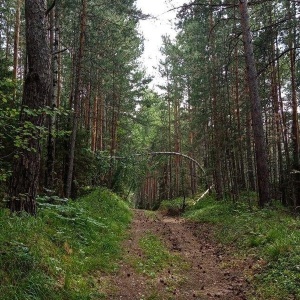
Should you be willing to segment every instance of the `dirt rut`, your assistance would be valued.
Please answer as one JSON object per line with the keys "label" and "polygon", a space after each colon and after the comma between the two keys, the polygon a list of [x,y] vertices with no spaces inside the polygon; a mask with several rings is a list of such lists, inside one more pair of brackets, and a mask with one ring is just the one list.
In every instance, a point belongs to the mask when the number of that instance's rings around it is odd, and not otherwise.
{"label": "dirt rut", "polygon": [[[162,299],[160,300],[171,299],[185,300],[192,299],[199,299],[203,300],[214,299],[242,300],[247,298],[246,294],[249,287],[244,275],[244,270],[248,268],[247,260],[235,259],[229,249],[225,249],[214,241],[212,229],[208,225],[193,223],[177,217],[164,216],[158,213],[154,216],[146,213],[140,210],[135,210],[133,222],[131,226],[129,239],[124,242],[124,247],[126,254],[124,258],[120,263],[120,269],[116,274],[107,276],[101,279],[107,281],[109,288],[105,291],[109,299],[148,300]],[[182,268],[182,270],[173,270],[172,265],[168,268],[160,272],[154,279],[144,274],[137,272],[130,263],[130,259],[144,255],[139,247],[139,240],[148,233],[152,233],[161,239],[171,253],[175,253],[181,257],[187,267]]]}

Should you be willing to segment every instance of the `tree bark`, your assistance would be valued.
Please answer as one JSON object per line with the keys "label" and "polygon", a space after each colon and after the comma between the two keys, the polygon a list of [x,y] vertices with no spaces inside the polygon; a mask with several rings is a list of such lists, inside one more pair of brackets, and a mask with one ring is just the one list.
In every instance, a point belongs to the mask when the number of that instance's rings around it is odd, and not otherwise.
{"label": "tree bark", "polygon": [[[18,0],[17,2],[16,13],[16,17],[14,33],[14,48],[13,67],[13,80],[15,81],[17,80],[18,66],[18,53],[19,49],[20,33],[20,15],[21,15],[20,11],[21,4],[21,0]],[[14,95],[15,97],[16,90],[14,91]]]}
{"label": "tree bark", "polygon": [[[296,42],[296,30],[291,28],[289,31],[289,39],[288,43],[290,51],[289,50],[290,62],[290,69],[291,93],[292,123],[291,133],[292,147],[292,167],[293,169],[291,174],[293,183],[293,203],[295,207],[300,206],[300,141],[299,132],[298,109],[297,93],[296,64],[296,48],[295,50]],[[288,8],[288,12],[290,21],[292,21],[293,16],[296,12],[295,4],[287,2]]]}
{"label": "tree bark", "polygon": [[78,125],[79,111],[81,91],[80,92],[81,83],[82,63],[84,52],[85,42],[87,10],[87,0],[82,0],[82,8],[80,18],[81,22],[80,27],[80,36],[78,52],[75,71],[76,71],[75,78],[74,101],[73,105],[74,111],[72,127],[72,131],[70,139],[70,148],[68,165],[67,176],[65,184],[65,197],[69,198],[71,194],[71,190],[73,177],[74,164],[75,148],[77,135]]}
{"label": "tree bark", "polygon": [[269,188],[269,179],[268,160],[266,144],[264,132],[261,104],[259,94],[257,78],[257,72],[255,64],[251,34],[248,9],[247,0],[239,0],[239,6],[241,18],[241,22],[244,46],[245,56],[249,89],[250,94],[251,108],[252,124],[254,137],[257,172],[257,178],[259,198],[259,204],[262,208],[270,199]]}
{"label": "tree bark", "polygon": [[[218,106],[217,83],[216,72],[216,44],[214,32],[214,28],[215,24],[213,15],[213,11],[211,9],[209,22],[210,30],[210,40],[211,56],[211,65],[210,90],[210,94],[212,110],[212,117],[213,131],[212,135],[213,141],[212,155],[213,171],[213,175],[214,183],[216,194],[217,199],[219,200],[223,199],[224,195],[224,189],[223,185],[224,183],[224,179],[222,175],[222,152],[222,123],[220,113],[220,109]],[[210,5],[212,5],[212,0],[210,0]]]}
{"label": "tree bark", "polygon": [[[16,212],[25,211],[31,214],[36,214],[36,197],[38,189],[40,169],[40,155],[41,151],[39,139],[39,131],[38,126],[42,126],[44,122],[44,117],[42,113],[30,114],[26,113],[25,107],[31,110],[37,110],[44,107],[48,99],[50,80],[50,54],[47,33],[47,21],[45,15],[45,1],[25,0],[25,7],[26,29],[26,47],[28,58],[28,64],[29,70],[26,76],[24,87],[22,108],[20,121],[24,134],[29,123],[34,128],[30,130],[30,135],[25,149],[19,152],[18,156],[14,159],[14,167],[9,189],[10,202],[9,204],[11,212]],[[25,135],[20,137],[25,138]]]}
{"label": "tree bark", "polygon": [[46,167],[45,176],[45,187],[49,189],[53,189],[54,181],[54,174],[55,152],[55,127],[56,121],[55,110],[53,110],[57,107],[58,75],[58,54],[56,54],[58,51],[58,30],[57,23],[58,14],[54,10],[49,11],[50,27],[50,38],[51,60],[51,81],[49,97],[48,102],[48,106],[52,108],[52,115],[47,116],[48,126],[47,151]]}

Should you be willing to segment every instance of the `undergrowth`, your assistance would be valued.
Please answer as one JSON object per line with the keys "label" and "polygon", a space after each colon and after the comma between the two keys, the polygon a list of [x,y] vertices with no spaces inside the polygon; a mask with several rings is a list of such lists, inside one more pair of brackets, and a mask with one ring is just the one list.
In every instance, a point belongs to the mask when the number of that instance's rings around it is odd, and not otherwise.
{"label": "undergrowth", "polygon": [[127,205],[115,195],[106,190],[97,190],[75,202],[58,204],[40,203],[38,215],[36,218],[27,215],[19,216],[11,216],[7,209],[0,209],[0,297],[4,300],[61,300],[66,299],[79,300],[101,299],[105,296],[100,293],[97,279],[95,274],[101,272],[108,272],[116,270],[118,259],[121,253],[120,244],[131,218],[131,214]]}
{"label": "undergrowth", "polygon": [[289,211],[281,206],[275,204],[267,208],[260,209],[252,205],[250,206],[248,201],[242,201],[234,203],[227,201],[216,201],[212,196],[207,196],[186,212],[185,217],[195,221],[213,224],[216,226],[216,236],[218,240],[225,244],[229,244],[233,246],[245,255],[254,257],[258,263],[259,268],[251,274],[248,275],[256,289],[255,295],[249,295],[249,299],[270,299],[274,300],[291,299],[300,299],[300,221],[299,217],[291,215]]}
{"label": "undergrowth", "polygon": [[182,197],[180,198],[178,198],[170,200],[166,200],[162,201],[159,207],[159,211],[160,211],[163,213],[170,215],[178,215],[182,214],[183,211],[184,213],[185,208],[193,203],[193,200],[189,199],[190,198],[185,199]]}

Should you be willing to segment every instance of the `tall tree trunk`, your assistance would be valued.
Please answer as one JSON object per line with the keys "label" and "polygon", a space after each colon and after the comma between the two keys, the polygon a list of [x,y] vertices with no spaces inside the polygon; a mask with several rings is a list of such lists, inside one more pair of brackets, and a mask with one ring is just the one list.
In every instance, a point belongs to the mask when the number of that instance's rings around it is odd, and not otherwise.
{"label": "tall tree trunk", "polygon": [[[172,122],[171,111],[172,105],[171,101],[170,84],[170,79],[169,72],[168,68],[166,69],[167,75],[167,91],[168,111],[168,143],[167,150],[170,151],[172,150]],[[173,186],[172,188],[173,174],[173,168],[172,159],[171,157],[168,161],[168,198],[166,199],[170,199],[173,197],[174,191]]]}
{"label": "tall tree trunk", "polygon": [[[15,27],[14,36],[14,48],[13,67],[13,80],[15,81],[17,80],[18,68],[18,54],[19,50],[20,34],[20,26],[21,4],[21,0],[17,0],[16,15]],[[14,98],[16,93],[16,88],[14,91]]]}
{"label": "tall tree trunk", "polygon": [[78,52],[76,60],[75,76],[74,99],[73,105],[74,111],[72,126],[72,131],[70,139],[69,158],[68,165],[67,176],[65,184],[65,195],[68,199],[71,195],[71,191],[73,176],[74,164],[75,148],[77,135],[78,125],[78,120],[80,116],[80,104],[81,92],[80,90],[81,86],[82,64],[83,57],[84,53],[87,16],[87,0],[82,0],[82,5],[80,17],[81,22],[80,25],[80,35]]}
{"label": "tall tree trunk", "polygon": [[[296,72],[296,43],[295,39],[296,35],[296,31],[294,27],[289,30],[289,39],[288,46],[289,44],[290,64],[291,95],[292,119],[292,130],[291,134],[292,144],[292,164],[293,196],[293,201],[295,206],[300,206],[300,141],[299,132],[298,109],[297,93]],[[288,2],[289,18],[292,23],[292,15],[296,15],[296,11],[295,4]]]}
{"label": "tall tree trunk", "polygon": [[7,22],[6,27],[6,33],[5,31],[6,39],[5,56],[6,60],[9,60],[10,58],[10,53],[11,37],[11,26],[12,28],[11,19],[11,15],[7,15],[6,22]]}
{"label": "tall tree trunk", "polygon": [[93,125],[91,133],[91,151],[95,153],[97,149],[97,138],[98,124],[97,119],[98,121],[98,113],[99,115],[98,106],[98,86],[96,89],[96,94],[94,98],[93,107],[93,117],[92,121]]}
{"label": "tall tree trunk", "polygon": [[48,101],[48,105],[52,110],[52,114],[47,117],[48,125],[47,152],[46,166],[45,175],[45,187],[49,189],[53,189],[54,179],[55,148],[55,126],[56,122],[55,109],[57,106],[58,79],[58,28],[56,27],[58,23],[56,19],[59,14],[55,13],[57,9],[55,7],[55,10],[51,10],[49,14],[50,24],[50,38],[51,60],[51,81],[49,97]]}
{"label": "tall tree trunk", "polygon": [[[212,153],[213,173],[216,195],[217,199],[222,199],[224,195],[223,183],[222,178],[222,169],[221,158],[222,144],[221,142],[222,136],[220,124],[221,124],[220,117],[220,109],[217,103],[217,89],[216,82],[217,84],[216,69],[216,56],[215,52],[216,50],[214,30],[214,24],[215,24],[213,16],[213,10],[210,13],[210,47],[212,50],[211,57],[212,55],[211,62],[211,76],[210,80],[211,84],[211,92],[212,112],[213,134],[213,146]],[[212,5],[212,0],[210,0],[210,4]]]}
{"label": "tall tree trunk", "polygon": [[[175,99],[174,104],[174,148],[175,152],[180,153],[181,151],[180,122],[180,104],[178,99]],[[174,189],[176,197],[180,196],[179,195],[180,187],[180,169],[181,159],[179,156],[175,156],[175,163],[174,168],[175,176]]]}
{"label": "tall tree trunk", "polygon": [[251,190],[251,191],[255,191],[256,190],[255,177],[255,170],[253,160],[252,144],[253,144],[252,140],[251,121],[251,117],[249,113],[249,116],[246,117],[246,149],[247,149],[246,153],[247,159],[247,168],[248,184],[247,188]]}
{"label": "tall tree trunk", "polygon": [[283,166],[282,143],[281,116],[279,108],[279,95],[278,91],[279,81],[280,80],[277,75],[277,67],[274,59],[276,56],[276,50],[274,44],[272,47],[272,58],[274,61],[271,66],[271,94],[273,102],[274,115],[275,131],[275,143],[277,148],[278,158],[278,192],[281,196],[282,203],[286,203],[285,194],[284,189],[285,191],[284,181],[285,183],[285,175]]}
{"label": "tall tree trunk", "polygon": [[[286,169],[289,170],[290,168],[290,158],[288,141],[287,126],[285,113],[283,104],[282,93],[280,65],[280,63],[278,60],[276,67],[276,73],[278,80],[277,79],[278,97],[278,118],[280,121],[280,132],[281,140],[278,141],[278,144],[283,144],[284,155],[283,156],[282,160],[285,160]],[[288,188],[288,177],[285,170],[285,172],[281,174],[282,182],[281,188],[282,198],[282,202],[284,205],[288,205],[288,199],[287,194]],[[279,42],[277,37],[276,39],[276,45],[274,46],[276,50],[276,56],[279,56]]]}
{"label": "tall tree trunk", "polygon": [[240,90],[239,83],[239,64],[238,53],[238,49],[236,46],[235,51],[235,64],[234,68],[235,86],[234,85],[235,93],[235,103],[236,119],[238,135],[238,151],[237,158],[239,169],[239,175],[238,182],[239,188],[245,189],[246,185],[245,170],[244,159],[243,134],[241,124],[241,111],[240,106],[241,108],[239,88]]}
{"label": "tall tree trunk", "polygon": [[268,161],[267,150],[264,132],[261,103],[259,95],[257,77],[257,72],[255,64],[251,34],[248,9],[247,0],[239,0],[239,5],[241,18],[241,22],[244,46],[246,64],[248,81],[250,96],[251,106],[252,124],[255,144],[255,148],[257,172],[257,178],[259,197],[259,204],[262,208],[266,203],[270,201],[269,186],[269,178]]}
{"label": "tall tree trunk", "polygon": [[[37,110],[44,107],[48,99],[50,80],[50,53],[48,44],[47,27],[47,20],[45,16],[45,1],[29,0],[25,0],[25,6],[26,28],[26,47],[28,58],[28,66],[29,70],[25,78],[23,97],[23,107],[33,110]],[[26,124],[30,123],[35,127],[28,138],[28,142],[27,149],[22,150],[14,161],[14,167],[9,189],[10,201],[9,205],[12,212],[16,212],[25,211],[31,214],[36,214],[36,197],[38,189],[40,168],[40,155],[41,151],[40,147],[38,126],[42,126],[44,121],[43,113],[39,113],[33,116],[22,109],[20,120],[24,133]]]}
{"label": "tall tree trunk", "polygon": [[58,109],[61,105],[61,101],[62,77],[62,60],[61,47],[60,22],[60,18],[59,7],[58,3],[56,3],[55,16],[55,49],[57,57],[56,60],[56,68],[58,68],[54,71],[57,71],[57,81],[56,86],[57,84],[56,99],[56,104]]}

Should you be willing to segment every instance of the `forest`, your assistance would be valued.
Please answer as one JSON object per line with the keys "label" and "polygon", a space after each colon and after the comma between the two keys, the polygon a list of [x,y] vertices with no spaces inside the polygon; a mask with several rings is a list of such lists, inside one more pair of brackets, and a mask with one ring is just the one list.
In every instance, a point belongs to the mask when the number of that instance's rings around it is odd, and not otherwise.
{"label": "forest", "polygon": [[[7,253],[19,253],[21,261],[31,251],[22,238],[40,226],[41,219],[58,227],[44,229],[50,237],[56,231],[54,244],[71,256],[73,251],[69,241],[78,238],[69,233],[68,242],[58,236],[59,226],[66,226],[67,220],[82,220],[75,227],[85,235],[84,223],[91,230],[85,242],[90,244],[94,236],[93,231],[109,227],[125,229],[130,222],[130,213],[126,206],[150,211],[159,209],[184,212],[189,205],[202,209],[205,202],[212,210],[210,216],[187,213],[194,221],[221,222],[230,227],[231,222],[252,235],[248,225],[246,214],[255,211],[259,215],[248,217],[260,223],[265,218],[288,218],[288,226],[282,230],[282,238],[290,228],[294,233],[287,245],[280,244],[276,259],[286,252],[294,260],[283,267],[294,269],[284,276],[294,285],[278,298],[263,296],[225,299],[300,299],[298,268],[300,264],[299,210],[300,206],[300,151],[299,120],[300,68],[299,51],[300,5],[298,0],[187,0],[186,4],[175,8],[177,37],[162,36],[161,52],[164,58],[156,64],[164,83],[155,88],[151,87],[152,77],[147,73],[141,57],[144,49],[144,39],[139,28],[139,22],[153,17],[138,9],[135,0],[64,0],[1,0],[0,5],[0,218],[5,232],[0,241],[0,277],[7,278],[0,282],[5,287],[12,287],[22,275],[8,275],[5,258]],[[124,214],[121,224],[100,222],[91,207],[111,213],[102,218],[117,216],[117,212],[107,206],[86,200],[80,205],[81,198],[97,195],[98,191],[110,203]],[[44,299],[103,299],[99,296],[68,294],[64,293]],[[272,234],[257,234],[250,246],[263,246],[273,239]],[[27,291],[24,298],[11,294],[4,288],[5,299],[43,299],[43,291],[35,298]],[[58,283],[55,289],[61,288],[56,270],[60,264],[53,261],[46,273],[53,275]],[[222,220],[223,210],[233,215],[238,211],[245,219],[234,223],[235,218]],[[21,225],[28,229],[15,238],[7,232]],[[72,281],[65,278],[64,289],[73,291]],[[44,263],[50,256],[44,255],[40,260]],[[144,299],[182,299],[178,298],[149,298]],[[27,263],[33,267],[34,262],[29,259]],[[78,253],[75,264],[82,258]],[[82,289],[77,281],[75,289]]]}
{"label": "forest", "polygon": [[[235,201],[243,191],[258,191],[258,202],[262,207],[273,199],[278,199],[285,205],[299,207],[300,191],[298,102],[299,92],[299,36],[298,27],[299,5],[297,1],[269,1],[239,5],[234,3],[194,2],[178,8],[178,34],[175,40],[163,36],[161,51],[165,57],[158,67],[165,81],[161,95],[147,86],[152,79],[147,75],[139,58],[143,50],[143,38],[138,30],[138,20],[149,17],[136,9],[134,1],[120,1],[110,5],[103,1],[96,3],[87,1],[48,3],[48,11],[43,1],[38,5],[29,3],[26,12],[23,1],[4,1],[1,7],[1,155],[1,194],[6,197],[12,211],[26,211],[32,214],[36,212],[35,198],[39,193],[73,198],[88,186],[105,186],[121,194],[139,193],[138,205],[153,207],[163,199],[192,194],[205,185],[214,190],[218,199],[230,198]],[[185,154],[196,161],[186,159],[179,155],[153,155],[154,152],[171,152]],[[146,194],[151,196],[144,200]]]}

